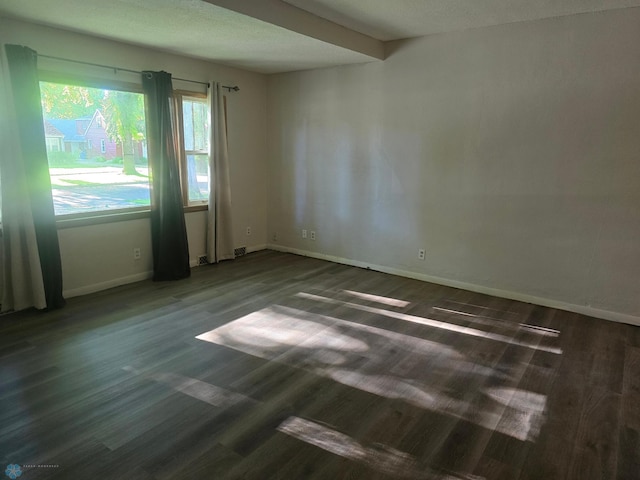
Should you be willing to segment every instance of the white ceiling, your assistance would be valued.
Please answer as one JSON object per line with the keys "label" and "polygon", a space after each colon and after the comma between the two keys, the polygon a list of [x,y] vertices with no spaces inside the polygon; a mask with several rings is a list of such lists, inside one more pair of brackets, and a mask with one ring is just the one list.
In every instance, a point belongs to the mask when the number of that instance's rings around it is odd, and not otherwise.
{"label": "white ceiling", "polygon": [[432,34],[561,16],[639,6],[640,0],[282,0],[291,4],[351,29],[380,40],[387,41],[422,36]]}
{"label": "white ceiling", "polygon": [[264,73],[272,73],[370,61],[383,58],[384,41],[450,31],[612,9],[640,6],[639,0],[240,0],[0,0],[0,15],[139,45],[146,46]]}

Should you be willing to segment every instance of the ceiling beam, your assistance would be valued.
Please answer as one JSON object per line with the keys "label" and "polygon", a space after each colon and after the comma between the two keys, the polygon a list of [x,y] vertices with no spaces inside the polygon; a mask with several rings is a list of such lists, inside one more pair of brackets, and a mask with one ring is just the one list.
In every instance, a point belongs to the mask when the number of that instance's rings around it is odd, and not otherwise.
{"label": "ceiling beam", "polygon": [[239,13],[324,42],[369,56],[375,59],[384,60],[384,43],[378,40],[342,26],[289,4],[279,0],[202,0],[208,3]]}

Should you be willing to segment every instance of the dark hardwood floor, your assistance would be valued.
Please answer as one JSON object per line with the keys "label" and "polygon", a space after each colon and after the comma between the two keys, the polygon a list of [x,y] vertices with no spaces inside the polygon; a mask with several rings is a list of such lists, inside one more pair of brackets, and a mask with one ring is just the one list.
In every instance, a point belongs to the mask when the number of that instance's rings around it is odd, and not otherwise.
{"label": "dark hardwood floor", "polygon": [[21,312],[0,318],[0,466],[21,465],[22,479],[370,479],[399,478],[437,480],[471,479],[540,480],[640,479],[640,328],[289,254],[264,251],[218,265],[197,268],[190,279],[173,283],[143,282],[69,300],[66,308],[52,312]]}

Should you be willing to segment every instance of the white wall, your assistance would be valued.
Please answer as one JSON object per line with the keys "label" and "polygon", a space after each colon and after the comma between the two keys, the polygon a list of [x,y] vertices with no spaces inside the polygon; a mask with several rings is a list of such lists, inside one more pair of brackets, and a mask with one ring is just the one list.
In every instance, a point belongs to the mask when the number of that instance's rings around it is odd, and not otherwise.
{"label": "white wall", "polygon": [[[270,76],[268,92],[269,164],[269,239],[276,247],[506,296],[640,324],[640,9],[626,9],[424,37],[390,44],[387,61],[374,63]],[[317,241],[301,239],[301,228],[317,231]],[[426,248],[426,261],[417,260],[418,248]]]}
{"label": "white wall", "polygon": [[[137,70],[166,70],[176,77],[202,81],[219,81],[226,85],[238,85],[241,91],[227,95],[229,152],[231,161],[231,174],[235,245],[258,249],[266,244],[266,148],[266,76],[217,65],[199,60],[17,21],[0,17],[0,43],[12,43],[26,45],[43,54]],[[148,219],[144,219],[59,230],[65,295],[71,296],[149,277],[151,269],[151,249]],[[91,78],[114,79],[130,82],[138,81],[136,76],[98,68],[75,66],[71,64],[41,59],[38,64],[43,69],[66,73],[80,74]],[[187,213],[187,224],[191,261],[196,262],[198,255],[205,254],[205,213]],[[136,246],[142,249],[142,258],[134,262],[132,250]],[[194,85],[174,81],[174,88],[193,89]],[[246,237],[246,226],[252,226],[252,236]]]}

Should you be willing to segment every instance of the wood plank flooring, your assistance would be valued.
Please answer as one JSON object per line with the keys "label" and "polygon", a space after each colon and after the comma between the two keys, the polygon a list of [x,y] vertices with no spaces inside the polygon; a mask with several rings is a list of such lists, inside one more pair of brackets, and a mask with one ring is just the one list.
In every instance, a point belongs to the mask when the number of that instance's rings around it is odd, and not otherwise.
{"label": "wood plank flooring", "polygon": [[0,318],[0,467],[18,463],[24,479],[384,479],[469,480],[640,479],[640,328],[298,256],[264,250],[221,265],[198,267],[189,280],[164,283],[143,282],[69,300],[66,308],[52,312],[21,312]]}

